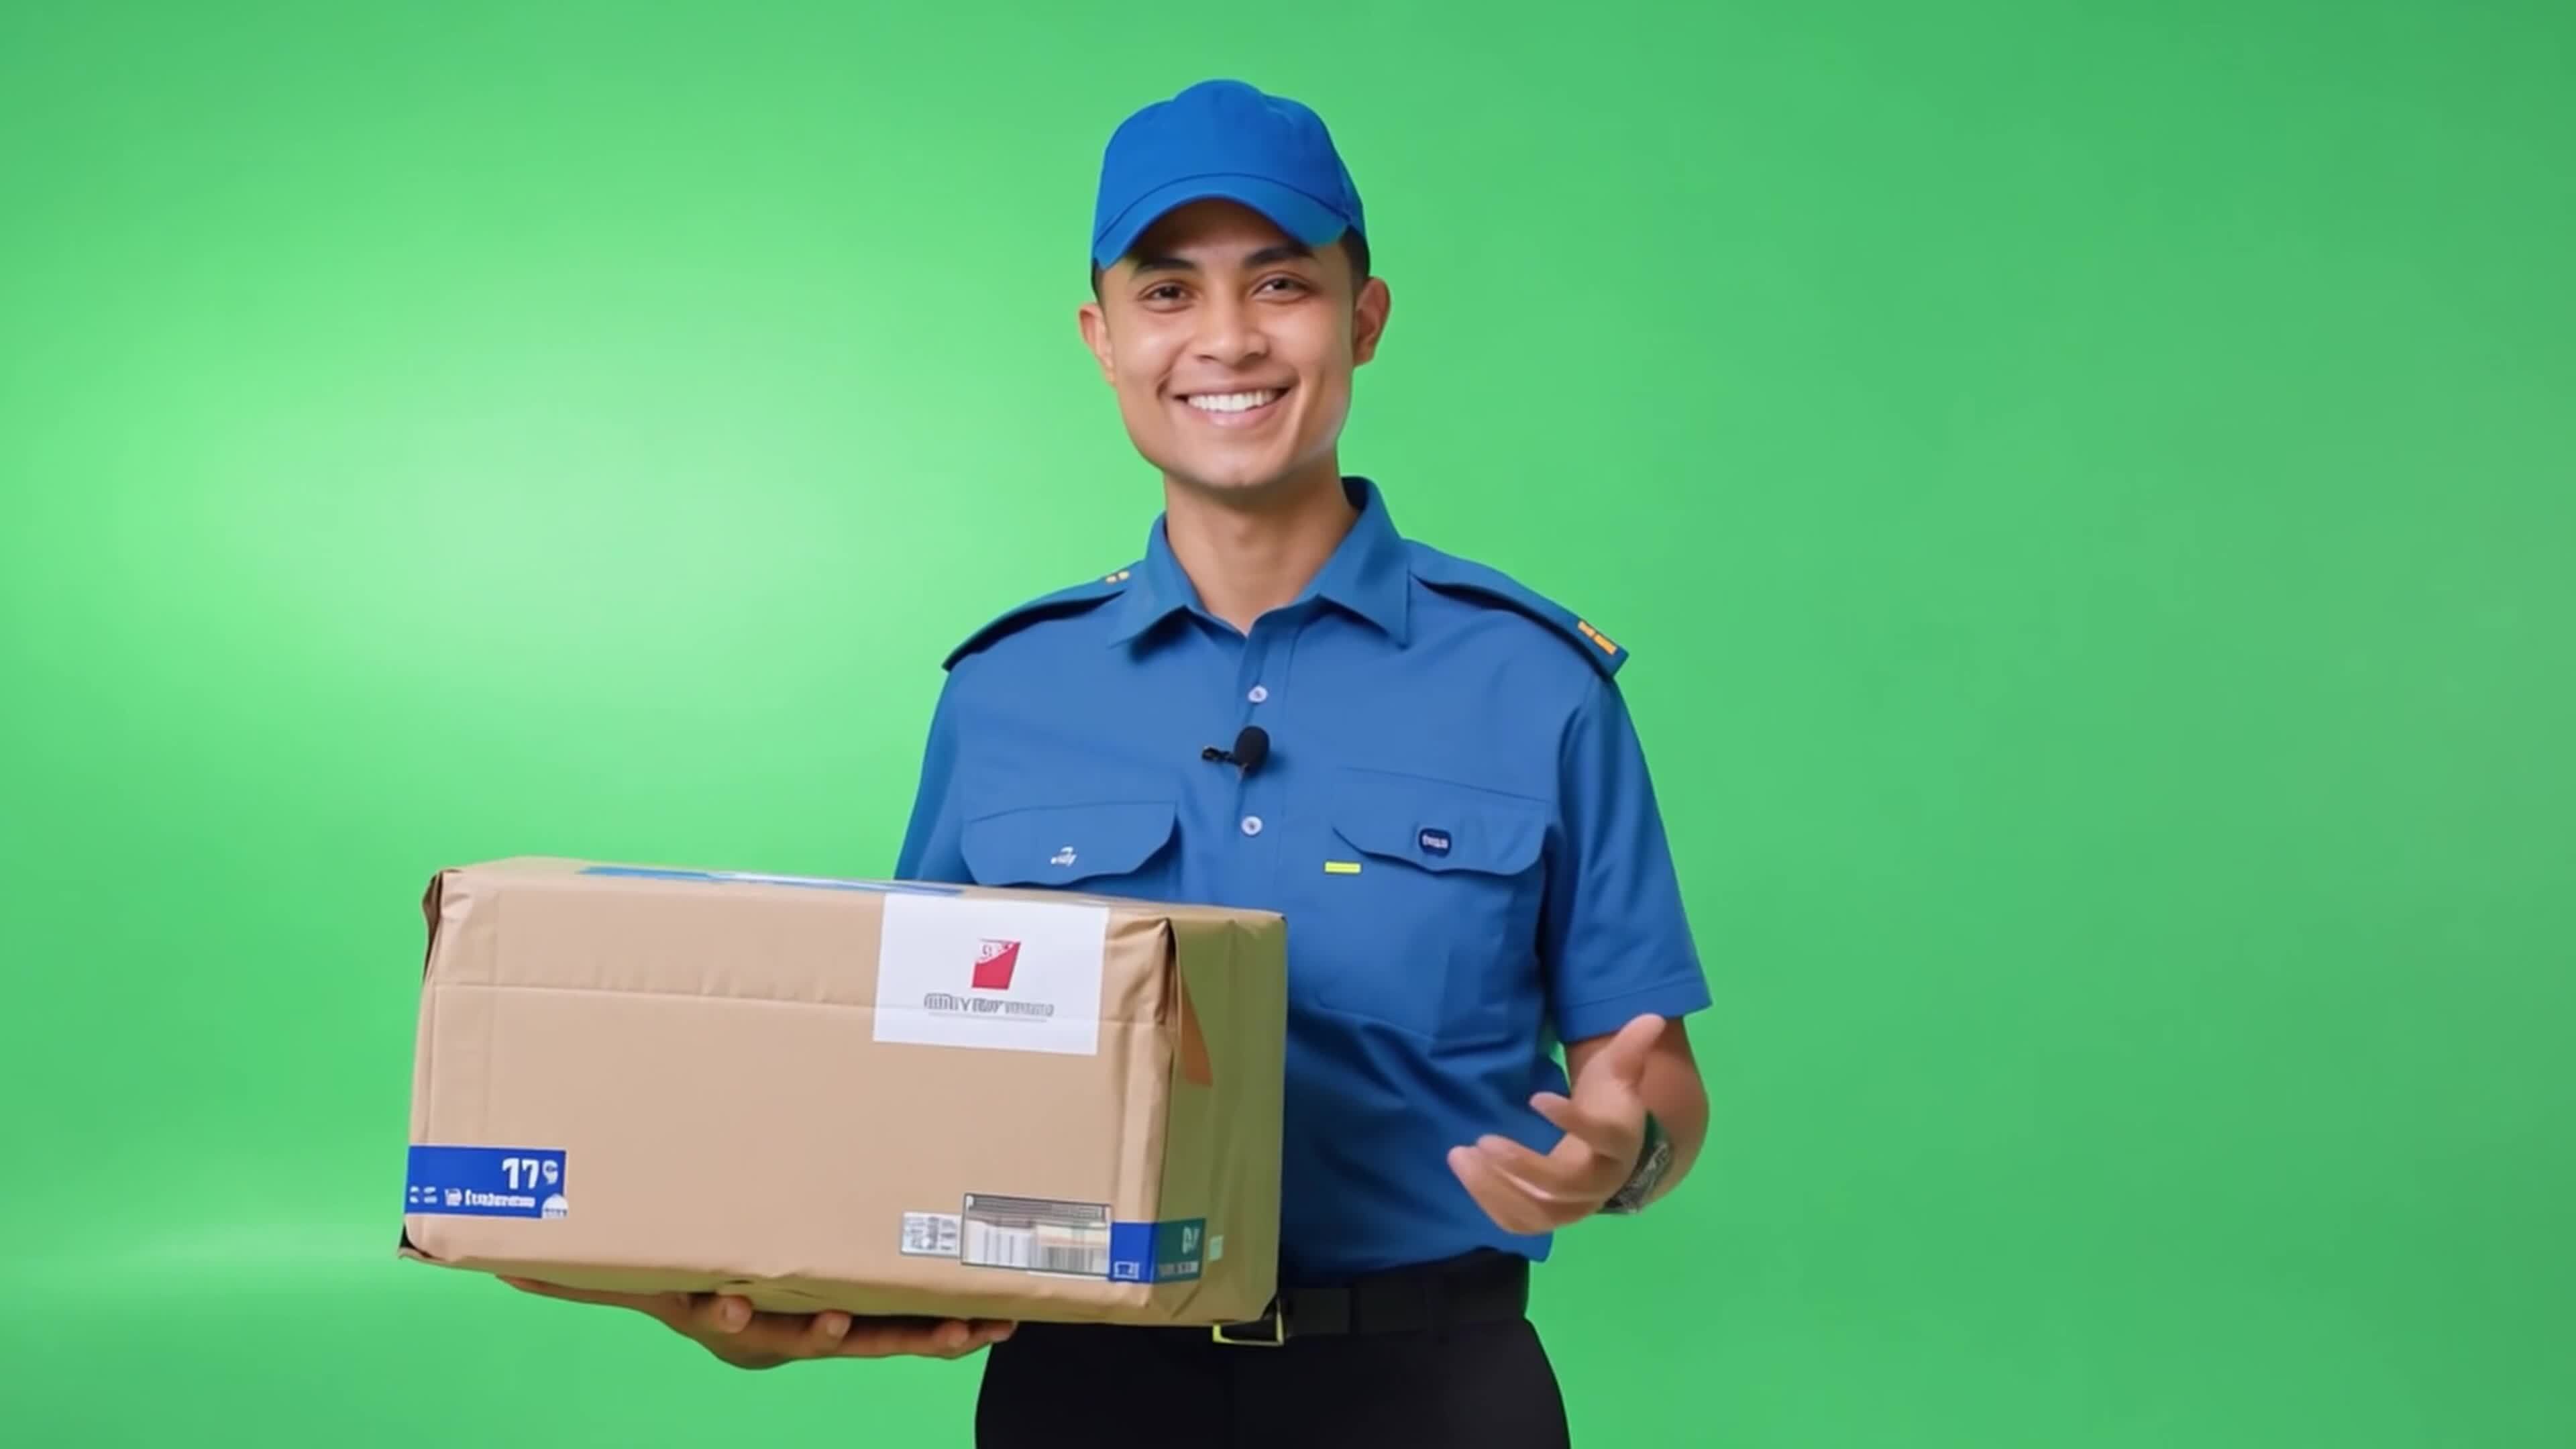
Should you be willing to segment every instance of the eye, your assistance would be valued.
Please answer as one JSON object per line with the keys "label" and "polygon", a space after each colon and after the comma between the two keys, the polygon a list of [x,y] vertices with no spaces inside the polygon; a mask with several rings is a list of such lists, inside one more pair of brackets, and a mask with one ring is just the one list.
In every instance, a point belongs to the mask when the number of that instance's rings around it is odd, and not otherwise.
{"label": "eye", "polygon": [[1265,289],[1274,285],[1295,291],[1302,292],[1310,289],[1301,279],[1284,275],[1266,279],[1262,285]]}

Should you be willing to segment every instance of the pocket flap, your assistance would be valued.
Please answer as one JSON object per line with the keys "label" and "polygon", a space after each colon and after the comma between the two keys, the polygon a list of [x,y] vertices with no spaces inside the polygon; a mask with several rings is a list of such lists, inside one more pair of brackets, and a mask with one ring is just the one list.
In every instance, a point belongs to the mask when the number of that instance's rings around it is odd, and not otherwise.
{"label": "pocket flap", "polygon": [[1517,874],[1538,862],[1545,842],[1549,813],[1536,801],[1420,777],[1354,770],[1340,780],[1331,801],[1331,823],[1336,834],[1363,853],[1433,871],[1464,871],[1501,875]]}
{"label": "pocket flap", "polygon": [[959,846],[970,873],[978,884],[997,886],[1052,885],[1132,873],[1142,868],[1172,837],[1176,813],[1171,801],[1128,800],[1022,808],[992,813],[964,823]]}

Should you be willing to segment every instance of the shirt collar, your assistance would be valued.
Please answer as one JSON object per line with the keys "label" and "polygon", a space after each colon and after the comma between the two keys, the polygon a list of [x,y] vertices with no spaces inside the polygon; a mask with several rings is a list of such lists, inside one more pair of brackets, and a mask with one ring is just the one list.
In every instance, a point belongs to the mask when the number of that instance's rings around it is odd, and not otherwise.
{"label": "shirt collar", "polygon": [[[1343,478],[1345,494],[1359,511],[1352,526],[1298,600],[1319,599],[1338,605],[1379,628],[1400,645],[1407,640],[1410,571],[1401,534],[1397,531],[1379,488],[1366,477]],[[1118,605],[1121,612],[1110,642],[1118,645],[1136,638],[1175,613],[1199,608],[1199,595],[1169,549],[1164,518],[1159,515],[1150,529],[1146,554]]]}

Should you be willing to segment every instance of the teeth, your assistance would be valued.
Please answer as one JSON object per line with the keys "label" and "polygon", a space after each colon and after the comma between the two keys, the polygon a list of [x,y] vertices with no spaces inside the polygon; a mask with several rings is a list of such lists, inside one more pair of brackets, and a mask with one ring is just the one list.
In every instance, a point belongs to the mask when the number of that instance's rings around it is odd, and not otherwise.
{"label": "teeth", "polygon": [[1206,411],[1227,413],[1242,412],[1264,405],[1280,396],[1280,389],[1270,389],[1244,393],[1193,395],[1187,399],[1189,405]]}

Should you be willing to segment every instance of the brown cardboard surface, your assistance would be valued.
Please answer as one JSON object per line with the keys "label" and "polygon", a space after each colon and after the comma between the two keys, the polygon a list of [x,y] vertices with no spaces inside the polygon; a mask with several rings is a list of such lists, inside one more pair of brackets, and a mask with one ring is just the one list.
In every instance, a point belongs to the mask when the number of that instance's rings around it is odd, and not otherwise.
{"label": "brown cardboard surface", "polygon": [[[541,1192],[560,1212],[499,1217],[449,1211],[458,1185],[420,1168],[408,1184],[401,1254],[423,1262],[597,1288],[742,1292],[761,1308],[1174,1325],[1254,1319],[1275,1290],[1285,997],[1284,924],[1277,915],[1039,891],[911,888],[518,858],[439,872],[423,904],[430,931],[416,1041],[410,1142],[561,1156]],[[1108,1223],[1204,1222],[1200,1235],[1170,1228],[1155,1255],[1176,1262],[1198,1248],[1196,1276],[1148,1283],[1112,1277]],[[1130,1262],[1138,1229],[1118,1237]]]}

